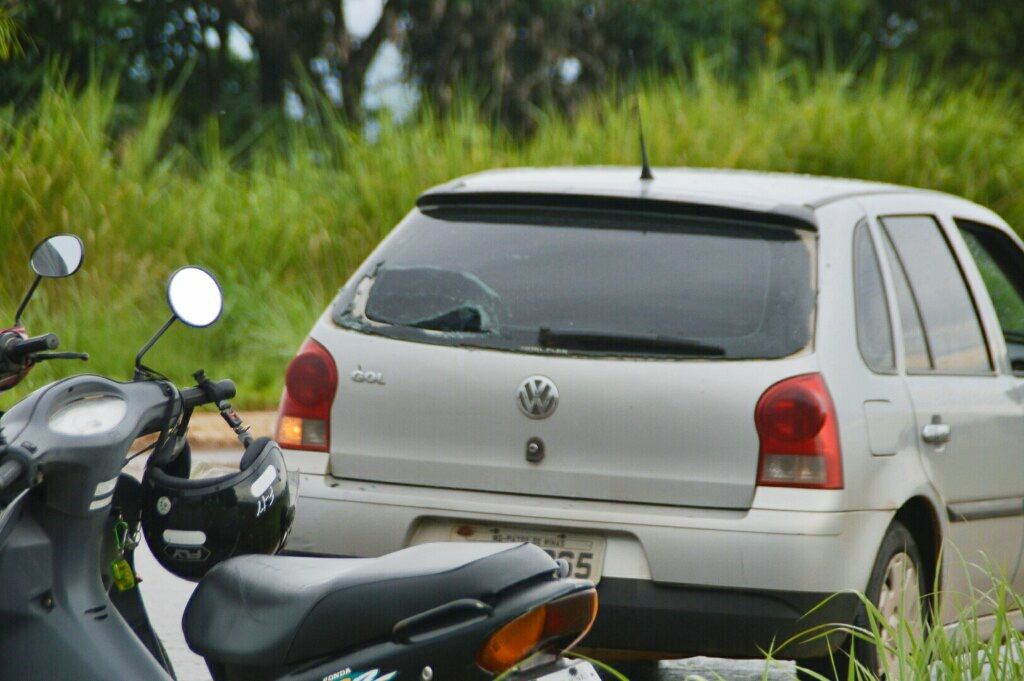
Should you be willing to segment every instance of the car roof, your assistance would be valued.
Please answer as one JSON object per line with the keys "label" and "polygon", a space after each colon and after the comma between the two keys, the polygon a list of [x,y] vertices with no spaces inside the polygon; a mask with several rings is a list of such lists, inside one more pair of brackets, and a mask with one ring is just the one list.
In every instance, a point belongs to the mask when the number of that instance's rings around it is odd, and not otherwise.
{"label": "car roof", "polygon": [[717,206],[748,211],[785,213],[811,221],[813,210],[837,199],[883,193],[937,193],[927,190],[879,182],[799,174],[711,168],[654,168],[654,180],[641,181],[639,167],[585,166],[580,167],[516,168],[490,170],[461,177],[426,191],[420,198],[421,205],[442,196],[467,196],[476,194],[593,196]]}

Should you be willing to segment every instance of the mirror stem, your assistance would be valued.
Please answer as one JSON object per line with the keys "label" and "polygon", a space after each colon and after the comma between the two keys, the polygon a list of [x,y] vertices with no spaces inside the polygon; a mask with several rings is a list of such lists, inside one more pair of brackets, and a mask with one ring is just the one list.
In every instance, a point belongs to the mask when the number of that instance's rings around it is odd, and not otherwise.
{"label": "mirror stem", "polygon": [[148,373],[153,373],[142,365],[142,358],[177,319],[177,316],[172,314],[168,320],[163,325],[149,340],[140,350],[136,356],[135,361],[135,379],[138,380],[142,378]]}
{"label": "mirror stem", "polygon": [[20,321],[25,308],[33,296],[34,293],[42,278],[40,275],[37,275],[33,283],[19,305],[16,312],[14,322],[14,326],[20,326]]}

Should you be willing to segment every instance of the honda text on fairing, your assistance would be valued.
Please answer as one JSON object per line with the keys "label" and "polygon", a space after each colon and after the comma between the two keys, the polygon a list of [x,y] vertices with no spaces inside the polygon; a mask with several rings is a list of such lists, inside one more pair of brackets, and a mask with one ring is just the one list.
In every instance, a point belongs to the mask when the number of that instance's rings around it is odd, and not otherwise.
{"label": "honda text on fairing", "polygon": [[[136,356],[134,380],[125,383],[94,375],[75,376],[40,387],[2,416],[0,427],[0,678],[93,679],[174,679],[174,671],[144,608],[133,566],[133,551],[143,535],[157,560],[175,575],[200,581],[185,610],[183,629],[189,647],[204,658],[215,681],[387,679],[436,679],[597,680],[591,664],[561,656],[588,631],[596,615],[597,599],[593,583],[567,577],[569,568],[530,544],[435,544],[418,546],[376,559],[332,559],[273,556],[285,542],[294,517],[294,491],[277,442],[253,438],[228,402],[236,393],[232,381],[213,381],[197,370],[195,387],[181,389],[142,362],[144,355],[175,320],[200,328],[215,323],[223,307],[219,285],[206,270],[188,266],[173,273],[167,289],[172,316]],[[30,339],[20,323],[21,313],[41,278],[72,275],[81,264],[83,249],[78,238],[62,234],[42,242],[31,258],[37,280],[19,308],[13,328],[0,333],[0,388],[12,388],[40,360],[87,357],[78,353],[57,353],[58,339],[53,333]],[[185,435],[194,408],[213,403],[244,446],[238,472],[212,478],[190,479],[191,456]],[[135,455],[151,450],[141,482],[122,472],[133,441],[151,434],[156,440]]]}

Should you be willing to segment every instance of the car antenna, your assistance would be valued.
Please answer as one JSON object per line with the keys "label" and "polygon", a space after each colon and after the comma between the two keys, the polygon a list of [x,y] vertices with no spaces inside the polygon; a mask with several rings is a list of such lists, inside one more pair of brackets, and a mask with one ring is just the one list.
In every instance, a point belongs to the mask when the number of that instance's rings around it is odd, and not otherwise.
{"label": "car antenna", "polygon": [[640,179],[644,181],[649,181],[655,179],[649,163],[645,140],[642,120],[639,103],[639,97],[637,96],[636,106],[637,110],[637,116],[639,123],[639,137],[642,165]]}
{"label": "car antenna", "polygon": [[643,122],[639,96],[639,92],[637,87],[636,66],[633,50],[629,49],[629,55],[631,64],[633,93],[634,97],[634,103],[639,131],[639,139],[642,164],[640,178],[643,181],[650,181],[654,179],[654,175],[650,166],[645,140]]}

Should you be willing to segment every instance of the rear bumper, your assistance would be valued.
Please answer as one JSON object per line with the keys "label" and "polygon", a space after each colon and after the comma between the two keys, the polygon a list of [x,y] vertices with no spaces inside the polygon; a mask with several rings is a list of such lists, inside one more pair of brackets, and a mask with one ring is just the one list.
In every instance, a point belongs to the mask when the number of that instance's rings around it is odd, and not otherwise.
{"label": "rear bumper", "polygon": [[[699,654],[722,657],[761,657],[771,648],[821,625],[852,622],[858,603],[856,595],[849,593],[832,594],[791,591],[762,591],[659,584],[643,580],[607,578],[599,584],[599,615],[591,632],[580,646],[601,651],[625,651],[667,658]],[[843,641],[840,635],[823,640],[795,643],[778,652],[780,659],[820,657]]]}
{"label": "rear bumper", "polygon": [[[851,622],[857,599],[851,594],[839,595],[810,615],[806,614],[835,592],[865,589],[872,563],[892,513],[885,511],[795,511],[766,508],[732,511],[569,500],[354,481],[319,475],[302,475],[296,521],[286,548],[293,552],[374,557],[424,541],[438,541],[437,529],[457,520],[600,533],[608,539],[602,579],[598,586],[601,601],[599,619],[584,646],[596,649],[640,651],[670,655],[697,653],[733,657],[754,656],[817,624]],[[814,657],[825,653],[825,643],[791,648],[779,656]]]}
{"label": "rear bumper", "polygon": [[757,507],[741,511],[615,503],[454,490],[338,479],[327,476],[302,474],[296,519],[288,544],[290,550],[340,555],[377,556],[404,548],[414,542],[438,539],[422,536],[425,528],[451,522],[466,521],[600,533],[609,539],[603,576],[652,580],[659,583],[773,591],[799,591],[817,594],[864,588],[883,535],[892,517],[892,511],[796,511]]}

